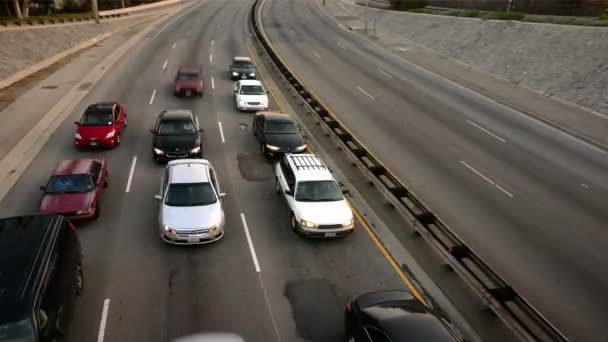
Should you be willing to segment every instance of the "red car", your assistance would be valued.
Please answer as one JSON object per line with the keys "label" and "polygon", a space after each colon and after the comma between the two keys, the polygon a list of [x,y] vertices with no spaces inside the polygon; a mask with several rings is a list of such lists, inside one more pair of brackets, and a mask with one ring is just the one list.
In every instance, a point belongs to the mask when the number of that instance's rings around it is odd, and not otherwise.
{"label": "red car", "polygon": [[204,88],[203,75],[202,71],[202,67],[197,68],[188,68],[180,67],[175,78],[174,83],[174,94],[177,96],[189,96],[196,95],[203,98]]}
{"label": "red car", "polygon": [[75,122],[77,129],[75,135],[75,145],[80,148],[93,147],[103,147],[112,148],[120,145],[120,140],[124,130],[127,125],[127,114],[123,105],[115,102],[107,102],[89,105],[80,120]]}
{"label": "red car", "polygon": [[107,163],[104,158],[94,158],[88,159],[66,160],[61,162],[50,178],[47,185],[40,188],[45,192],[39,207],[39,213],[63,215],[69,219],[79,219],[96,218],[100,215],[99,201],[102,190],[108,185],[108,174]]}

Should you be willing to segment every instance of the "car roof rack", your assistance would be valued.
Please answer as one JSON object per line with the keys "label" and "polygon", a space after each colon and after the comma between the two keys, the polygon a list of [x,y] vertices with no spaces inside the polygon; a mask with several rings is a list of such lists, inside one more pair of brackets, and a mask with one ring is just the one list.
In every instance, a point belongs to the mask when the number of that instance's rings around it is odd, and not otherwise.
{"label": "car roof rack", "polygon": [[297,170],[329,170],[326,166],[318,157],[310,155],[295,155],[291,154],[290,156]]}

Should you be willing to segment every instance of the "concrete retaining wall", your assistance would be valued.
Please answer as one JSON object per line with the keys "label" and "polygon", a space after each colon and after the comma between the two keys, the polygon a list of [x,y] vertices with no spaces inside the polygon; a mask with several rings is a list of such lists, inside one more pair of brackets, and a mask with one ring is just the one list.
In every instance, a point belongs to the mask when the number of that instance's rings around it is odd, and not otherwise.
{"label": "concrete retaining wall", "polygon": [[391,11],[376,9],[367,9],[344,0],[341,5],[360,16],[376,17],[378,25],[434,50],[442,54],[459,60],[548,95],[552,95],[602,113],[608,113],[608,28],[571,26],[474,19]]}

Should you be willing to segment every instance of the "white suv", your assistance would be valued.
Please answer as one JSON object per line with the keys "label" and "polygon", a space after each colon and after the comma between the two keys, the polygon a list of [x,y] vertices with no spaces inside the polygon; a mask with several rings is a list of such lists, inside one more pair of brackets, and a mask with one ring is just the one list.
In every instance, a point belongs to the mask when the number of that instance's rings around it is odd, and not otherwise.
{"label": "white suv", "polygon": [[334,237],[344,235],[354,230],[354,221],[353,214],[340,189],[329,170],[322,161],[314,155],[308,154],[287,154],[276,166],[276,190],[278,194],[283,194],[291,210],[290,220],[293,231],[312,237]]}
{"label": "white suv", "polygon": [[224,234],[224,225],[225,219],[222,204],[222,199],[225,195],[220,189],[214,169],[206,159],[183,159],[171,161],[167,164],[160,188],[160,194],[154,196],[161,201],[159,213],[159,233],[162,240],[174,244],[200,244],[209,243],[221,239]]}
{"label": "white suv", "polygon": [[264,111],[268,110],[268,99],[267,92],[259,80],[241,80],[236,82],[234,88],[235,106],[237,110],[248,111]]}

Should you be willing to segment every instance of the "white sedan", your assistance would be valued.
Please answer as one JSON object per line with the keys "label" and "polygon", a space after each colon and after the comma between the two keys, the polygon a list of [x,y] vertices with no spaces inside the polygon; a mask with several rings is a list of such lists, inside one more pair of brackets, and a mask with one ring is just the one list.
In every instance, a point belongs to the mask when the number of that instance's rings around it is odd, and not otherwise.
{"label": "white sedan", "polygon": [[241,80],[235,83],[234,91],[235,101],[235,106],[237,110],[248,111],[264,111],[268,110],[268,98],[267,93],[262,84],[259,80]]}

